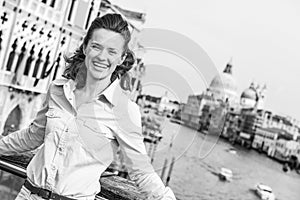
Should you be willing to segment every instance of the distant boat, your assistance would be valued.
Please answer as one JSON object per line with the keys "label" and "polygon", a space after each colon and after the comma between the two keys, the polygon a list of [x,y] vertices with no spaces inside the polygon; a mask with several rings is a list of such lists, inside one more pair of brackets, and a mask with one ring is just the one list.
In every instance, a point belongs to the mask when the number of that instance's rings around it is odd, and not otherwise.
{"label": "distant boat", "polygon": [[221,168],[220,172],[219,173],[219,178],[224,181],[230,181],[228,182],[232,181],[233,174],[231,170],[226,168]]}
{"label": "distant boat", "polygon": [[228,152],[232,154],[237,154],[237,153],[236,149],[232,148],[230,148],[226,150]]}
{"label": "distant boat", "polygon": [[255,190],[256,194],[261,198],[259,199],[266,200],[275,200],[275,196],[271,188],[271,187],[268,186],[261,183],[259,183],[255,185]]}
{"label": "distant boat", "polygon": [[172,118],[171,117],[170,122],[180,124],[182,124],[182,121],[178,119],[174,118]]}

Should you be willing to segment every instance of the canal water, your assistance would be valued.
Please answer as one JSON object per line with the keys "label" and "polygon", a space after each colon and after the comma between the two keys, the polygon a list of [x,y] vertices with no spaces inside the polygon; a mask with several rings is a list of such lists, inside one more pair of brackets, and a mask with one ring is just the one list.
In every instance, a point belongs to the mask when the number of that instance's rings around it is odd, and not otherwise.
{"label": "canal water", "polygon": [[[237,145],[233,146],[226,141],[215,136],[208,136],[183,126],[167,121],[164,123],[163,134],[164,136],[160,144],[158,145],[154,160],[153,165],[158,174],[161,175],[162,167],[166,157],[170,163],[172,155],[175,157],[175,163],[171,174],[171,178],[169,184],[178,199],[185,200],[252,200],[259,199],[256,195],[253,189],[256,183],[263,183],[270,186],[275,194],[278,200],[300,200],[300,175],[292,171],[285,173],[282,170],[282,165],[275,161],[269,158],[264,154],[260,154],[254,150],[247,150]],[[224,182],[219,180],[218,173],[221,167],[225,167],[231,169],[233,173],[233,178],[232,182]],[[172,148],[169,147],[172,140]]]}

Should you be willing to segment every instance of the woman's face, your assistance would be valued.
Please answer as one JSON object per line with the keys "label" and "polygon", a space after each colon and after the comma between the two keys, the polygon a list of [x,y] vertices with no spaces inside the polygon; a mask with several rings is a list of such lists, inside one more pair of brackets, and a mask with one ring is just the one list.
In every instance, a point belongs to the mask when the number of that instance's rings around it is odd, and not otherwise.
{"label": "woman's face", "polygon": [[102,80],[108,78],[110,79],[111,75],[115,70],[117,66],[121,64],[123,61],[122,57],[124,49],[125,41],[122,35],[118,33],[106,29],[100,28],[102,29],[95,29],[93,33],[91,38],[88,43],[84,48],[85,58],[85,64],[87,68],[87,76],[89,76],[93,79],[98,80]]}

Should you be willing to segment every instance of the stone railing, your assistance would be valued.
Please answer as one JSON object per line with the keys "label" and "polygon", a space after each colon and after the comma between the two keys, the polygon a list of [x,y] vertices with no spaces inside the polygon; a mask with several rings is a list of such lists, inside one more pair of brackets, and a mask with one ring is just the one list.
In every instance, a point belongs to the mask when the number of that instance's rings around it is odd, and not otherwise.
{"label": "stone railing", "polygon": [[[104,172],[100,179],[101,187],[101,192],[96,196],[95,200],[140,200],[145,199],[139,192],[133,182],[118,176],[116,176],[108,172]],[[0,170],[4,171],[19,177],[26,179],[26,167],[30,161],[31,157],[21,155],[23,156],[0,156]]]}

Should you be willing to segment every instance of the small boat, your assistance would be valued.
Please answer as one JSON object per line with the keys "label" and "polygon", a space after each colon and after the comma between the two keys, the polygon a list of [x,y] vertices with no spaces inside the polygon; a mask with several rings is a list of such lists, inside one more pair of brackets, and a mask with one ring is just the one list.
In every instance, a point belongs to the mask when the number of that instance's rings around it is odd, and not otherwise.
{"label": "small boat", "polygon": [[233,174],[231,170],[226,168],[221,168],[221,171],[219,173],[219,178],[224,181],[232,181]]}
{"label": "small boat", "polygon": [[271,188],[271,187],[268,186],[264,184],[260,183],[259,183],[255,185],[255,190],[256,194],[261,198],[259,199],[266,200],[275,200],[275,196]]}
{"label": "small boat", "polygon": [[182,121],[178,119],[174,118],[172,118],[171,117],[170,122],[178,124],[182,124]]}
{"label": "small boat", "polygon": [[226,150],[228,152],[232,154],[237,154],[237,152],[234,148],[230,148]]}

